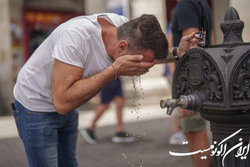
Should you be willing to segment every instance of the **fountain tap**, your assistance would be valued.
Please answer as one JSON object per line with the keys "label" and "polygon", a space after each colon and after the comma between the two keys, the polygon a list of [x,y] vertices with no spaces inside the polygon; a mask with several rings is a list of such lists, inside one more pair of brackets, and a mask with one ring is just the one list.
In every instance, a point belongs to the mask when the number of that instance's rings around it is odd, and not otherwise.
{"label": "fountain tap", "polygon": [[185,102],[184,98],[181,98],[184,96],[182,96],[178,99],[171,99],[161,100],[160,103],[161,108],[167,108],[167,112],[165,112],[169,115],[171,115],[175,108],[177,107],[186,108],[186,100]]}
{"label": "fountain tap", "polygon": [[167,108],[167,112],[166,113],[170,116],[176,107],[181,107],[182,109],[195,110],[199,110],[201,108],[203,100],[202,99],[204,98],[201,98],[200,93],[196,92],[195,93],[188,95],[181,95],[179,99],[171,99],[161,100],[160,103],[161,108]]}

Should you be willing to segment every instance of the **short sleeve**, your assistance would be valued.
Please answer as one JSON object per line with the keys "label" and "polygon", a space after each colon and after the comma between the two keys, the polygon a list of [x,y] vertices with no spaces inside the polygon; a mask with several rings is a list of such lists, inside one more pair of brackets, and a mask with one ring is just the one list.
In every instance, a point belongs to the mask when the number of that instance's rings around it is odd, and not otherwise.
{"label": "short sleeve", "polygon": [[84,43],[84,39],[81,39],[80,35],[72,31],[68,30],[60,33],[58,37],[53,50],[53,54],[52,56],[56,59],[65,63],[69,64],[82,68],[84,68],[84,52],[82,49],[82,44]]}
{"label": "short sleeve", "polygon": [[109,13],[107,16],[111,19],[113,24],[117,27],[118,27],[128,21],[129,21],[128,18],[127,18],[124,16],[118,15],[113,13]]}

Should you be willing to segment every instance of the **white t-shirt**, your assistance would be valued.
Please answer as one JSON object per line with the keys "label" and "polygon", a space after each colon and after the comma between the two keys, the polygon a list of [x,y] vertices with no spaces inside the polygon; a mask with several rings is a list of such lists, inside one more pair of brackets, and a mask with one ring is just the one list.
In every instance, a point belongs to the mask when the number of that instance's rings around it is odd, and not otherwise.
{"label": "white t-shirt", "polygon": [[101,33],[101,27],[97,20],[98,16],[104,18],[117,27],[129,20],[122,16],[115,14],[105,13],[88,16],[80,16],[72,19],[58,26],[50,35],[36,50],[19,72],[16,84],[14,88],[14,95],[15,99],[28,109],[33,111],[48,112],[56,112],[52,100],[51,80],[52,76],[52,71],[54,60],[56,59],[61,61],[84,69],[83,78],[86,78],[95,74],[108,67],[113,62],[107,54],[103,41]]}

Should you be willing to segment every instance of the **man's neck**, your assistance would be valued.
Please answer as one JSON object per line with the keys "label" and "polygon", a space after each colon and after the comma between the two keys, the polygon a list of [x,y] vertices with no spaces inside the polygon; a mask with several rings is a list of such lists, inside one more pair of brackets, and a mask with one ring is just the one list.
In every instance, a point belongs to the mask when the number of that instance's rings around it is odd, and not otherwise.
{"label": "man's neck", "polygon": [[117,28],[112,24],[105,19],[103,18],[98,18],[98,22],[101,26],[102,32],[102,37],[105,47],[106,50],[108,55],[111,59],[114,59],[115,45],[116,45],[117,37],[116,32],[117,34]]}

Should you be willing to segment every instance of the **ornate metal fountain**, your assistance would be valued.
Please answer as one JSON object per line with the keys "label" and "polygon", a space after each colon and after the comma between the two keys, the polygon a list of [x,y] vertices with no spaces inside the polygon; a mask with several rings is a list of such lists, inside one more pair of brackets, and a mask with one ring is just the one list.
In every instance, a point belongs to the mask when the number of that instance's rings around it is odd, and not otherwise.
{"label": "ornate metal fountain", "polygon": [[205,48],[198,48],[190,49],[180,60],[177,65],[173,79],[172,94],[173,99],[161,100],[161,108],[167,108],[167,113],[171,115],[175,107],[180,107],[184,109],[193,110],[199,112],[203,118],[209,121],[213,137],[213,146],[211,155],[214,161],[214,166],[219,167],[223,166],[228,167],[250,167],[249,147],[250,133],[250,43],[244,43],[242,39],[242,34],[244,23],[240,20],[237,12],[234,8],[230,7],[225,14],[224,20],[220,25],[222,31],[224,35],[224,40],[222,44]]}

